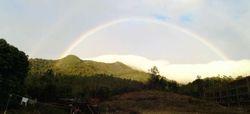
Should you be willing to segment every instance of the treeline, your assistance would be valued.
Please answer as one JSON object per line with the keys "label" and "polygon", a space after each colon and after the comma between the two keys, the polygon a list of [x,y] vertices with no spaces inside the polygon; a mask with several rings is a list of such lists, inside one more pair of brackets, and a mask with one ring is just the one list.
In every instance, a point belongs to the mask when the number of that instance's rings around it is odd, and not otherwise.
{"label": "treeline", "polygon": [[76,98],[87,99],[93,97],[97,97],[101,99],[105,99],[110,97],[110,96],[114,95],[131,91],[140,90],[144,88],[144,84],[140,82],[127,79],[125,79],[117,78],[111,75],[102,74],[98,74],[93,76],[69,76],[57,74],[54,73],[53,70],[48,70],[46,73],[38,75],[32,75],[27,77],[26,82],[26,87],[27,95],[31,97],[31,98],[35,98],[41,101],[55,101],[59,99],[60,98]]}
{"label": "treeline", "polygon": [[157,90],[177,92],[180,88],[179,84],[175,81],[166,79],[165,77],[160,76],[156,67],[152,67],[149,80],[145,83],[133,80],[127,79],[118,78],[112,75],[103,74],[99,74],[91,76],[78,76],[70,75],[72,76],[57,74],[51,69],[47,70],[45,73],[41,73],[34,75],[29,75],[26,79],[26,86],[27,96],[38,99],[38,100],[47,102],[48,101],[55,101],[61,98],[81,98],[82,100],[86,100],[92,97],[97,97],[101,99],[106,99],[110,97],[115,95],[133,91],[137,91],[149,89],[153,89]]}
{"label": "treeline", "polygon": [[149,70],[150,74],[151,74],[146,86],[149,89],[155,89],[164,91],[173,92],[186,95],[191,96],[198,98],[205,98],[205,94],[209,92],[214,92],[219,89],[222,89],[226,87],[232,82],[243,78],[242,76],[238,76],[237,78],[232,78],[231,76],[227,76],[223,75],[223,76],[220,75],[212,77],[207,77],[202,79],[201,76],[197,76],[197,79],[187,84],[180,84],[173,80],[169,80],[159,74],[158,68],[154,66],[154,67]]}
{"label": "treeline", "polygon": [[219,75],[214,77],[209,77],[202,79],[201,76],[197,76],[197,79],[192,82],[189,83],[185,85],[180,86],[179,93],[185,94],[191,96],[201,98],[205,97],[205,93],[208,92],[212,92],[220,88],[222,88],[226,86],[230,83],[241,78],[244,78],[241,76],[236,77],[238,78],[233,78],[230,76],[226,76],[224,75],[222,76]]}

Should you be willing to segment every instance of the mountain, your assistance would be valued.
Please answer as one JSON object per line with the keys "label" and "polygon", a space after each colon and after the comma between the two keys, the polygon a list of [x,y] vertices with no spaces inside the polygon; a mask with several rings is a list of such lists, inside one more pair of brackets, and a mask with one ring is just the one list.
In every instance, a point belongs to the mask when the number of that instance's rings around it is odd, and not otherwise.
{"label": "mountain", "polygon": [[97,62],[89,60],[82,60],[76,56],[74,55],[69,55],[64,58],[56,60],[35,59],[30,59],[30,75],[34,75],[43,73],[50,69],[52,69],[56,74],[80,76],[90,76],[98,74],[105,74],[112,75],[119,78],[135,80],[144,82],[149,78],[149,74],[146,73],[138,70],[136,70],[120,62],[111,63],[107,63]]}

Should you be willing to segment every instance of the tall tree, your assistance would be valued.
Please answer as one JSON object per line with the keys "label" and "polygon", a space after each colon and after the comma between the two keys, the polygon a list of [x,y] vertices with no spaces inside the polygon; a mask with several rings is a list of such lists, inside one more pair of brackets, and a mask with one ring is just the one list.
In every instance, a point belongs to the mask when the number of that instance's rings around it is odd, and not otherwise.
{"label": "tall tree", "polygon": [[9,92],[10,93],[14,93],[19,94],[23,93],[24,87],[24,81],[27,75],[29,62],[28,63],[28,58],[26,54],[24,52],[20,51],[15,47],[7,43],[4,39],[0,39],[0,91],[0,100],[4,102],[0,102],[0,104],[3,104],[8,97]]}
{"label": "tall tree", "polygon": [[153,67],[150,69],[149,68],[149,72],[151,75],[150,79],[148,81],[148,85],[150,89],[160,89],[164,88],[163,85],[164,87],[164,83],[160,83],[164,81],[163,80],[161,76],[159,75],[159,71],[157,67],[155,66]]}

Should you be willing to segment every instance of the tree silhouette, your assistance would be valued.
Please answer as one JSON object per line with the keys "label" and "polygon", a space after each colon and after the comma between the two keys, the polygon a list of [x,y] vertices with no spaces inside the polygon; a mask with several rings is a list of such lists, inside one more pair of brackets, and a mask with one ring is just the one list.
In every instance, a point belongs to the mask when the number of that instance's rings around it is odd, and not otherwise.
{"label": "tree silhouette", "polygon": [[148,87],[151,89],[164,89],[165,88],[167,84],[166,85],[166,80],[162,77],[159,75],[159,71],[157,67],[155,66],[153,66],[150,70],[149,68],[150,78],[148,82]]}
{"label": "tree silhouette", "polygon": [[27,75],[29,62],[28,63],[28,58],[26,54],[24,52],[20,51],[15,47],[7,43],[4,39],[0,39],[0,91],[0,98],[3,102],[0,103],[5,103],[5,101],[8,97],[8,94],[12,93],[21,94],[24,92],[24,81]]}

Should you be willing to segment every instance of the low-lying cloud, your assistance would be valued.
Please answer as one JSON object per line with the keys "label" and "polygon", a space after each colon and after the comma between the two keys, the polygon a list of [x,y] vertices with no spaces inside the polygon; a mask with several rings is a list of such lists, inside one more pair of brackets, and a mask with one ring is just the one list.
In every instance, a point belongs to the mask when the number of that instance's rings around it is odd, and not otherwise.
{"label": "low-lying cloud", "polygon": [[92,58],[85,58],[85,60],[92,60],[100,62],[109,63],[113,63],[118,61],[123,63],[135,69],[141,70],[146,72],[153,66],[157,66],[160,72],[160,74],[164,76],[169,79],[175,80],[181,83],[185,83],[190,82],[196,79],[197,75],[200,75],[202,78],[215,76],[219,75],[223,75],[235,77],[240,76],[246,76],[250,74],[250,60],[229,61],[214,61],[209,63],[203,64],[172,64],[165,60],[151,60],[144,57],[132,55],[102,55],[104,56],[100,56]]}

